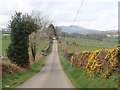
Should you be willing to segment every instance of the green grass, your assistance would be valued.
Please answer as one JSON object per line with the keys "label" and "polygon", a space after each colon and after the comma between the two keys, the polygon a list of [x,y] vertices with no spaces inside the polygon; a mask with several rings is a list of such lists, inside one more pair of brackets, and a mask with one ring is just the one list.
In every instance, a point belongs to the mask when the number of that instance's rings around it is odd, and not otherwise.
{"label": "green grass", "polygon": [[[6,36],[6,39],[5,36],[3,36],[2,39],[2,45],[1,43],[2,47],[1,45],[2,48],[0,48],[0,51],[2,51],[2,54],[5,54],[7,49],[8,49],[8,47],[11,41],[10,40],[10,36]],[[44,48],[47,46],[48,46],[49,43],[48,40],[44,39],[45,40],[41,40],[37,42],[37,50],[36,48],[37,52],[39,52]],[[31,53],[30,48],[29,49],[29,53]]]}
{"label": "green grass", "polygon": [[[46,39],[42,40],[40,40],[40,41],[36,43],[36,53],[39,53],[40,52],[49,45],[49,41]],[[32,53],[30,47],[29,48],[29,55],[32,56]]]}
{"label": "green grass", "polygon": [[118,86],[117,81],[117,74],[111,76],[110,79],[104,79],[103,76],[97,77],[89,77],[85,75],[85,71],[82,69],[73,68],[70,64],[70,62],[64,58],[62,57],[61,56],[61,60],[60,60],[64,70],[66,73],[68,77],[71,81],[74,87],[77,88],[117,88],[117,84]]}
{"label": "green grass", "polygon": [[34,64],[30,67],[30,71],[29,69],[28,71],[23,73],[24,72],[20,73],[22,72],[17,72],[10,74],[7,75],[2,78],[2,87],[5,88],[13,88],[19,85],[20,84],[21,84],[25,81],[32,77],[33,76],[41,70],[45,62],[45,58],[47,57],[42,57],[41,61],[40,59],[38,63]]}
{"label": "green grass", "polygon": [[0,31],[0,56],[2,53],[2,33]]}
{"label": "green grass", "polygon": [[46,40],[42,40],[37,43],[37,49],[36,47],[37,52],[41,52],[40,51],[45,48],[49,45],[49,41],[45,39]]}
{"label": "green grass", "polygon": [[0,77],[0,90],[2,89],[2,77]]}
{"label": "green grass", "polygon": [[10,36],[6,36],[6,39],[5,36],[3,36],[2,39],[2,49],[0,49],[0,52],[1,50],[3,54],[7,52],[6,51],[10,43]]}
{"label": "green grass", "polygon": [[[68,42],[71,44],[74,42],[75,42],[79,45],[74,46],[76,45],[67,45],[67,49],[71,51],[72,52],[89,51],[93,51],[98,49],[109,48],[115,48],[116,47],[118,42],[116,41],[119,39],[115,38],[106,38],[102,41],[88,39],[74,38],[62,38],[63,43]],[[76,48],[79,48],[81,50],[76,50]]]}

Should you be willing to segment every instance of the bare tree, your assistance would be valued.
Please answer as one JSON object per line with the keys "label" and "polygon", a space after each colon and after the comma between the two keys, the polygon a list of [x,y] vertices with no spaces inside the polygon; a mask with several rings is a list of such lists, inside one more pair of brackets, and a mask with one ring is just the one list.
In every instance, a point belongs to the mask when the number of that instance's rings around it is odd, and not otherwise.
{"label": "bare tree", "polygon": [[52,23],[52,19],[51,21],[50,18],[45,14],[43,13],[45,12],[40,11],[42,12],[38,11],[32,11],[31,15],[33,19],[34,18],[37,24],[38,23],[40,25],[40,29],[44,28],[48,26]]}
{"label": "bare tree", "polygon": [[45,30],[46,28],[51,22],[47,15],[46,16],[43,12],[37,11],[32,11],[31,16],[39,26],[39,29],[37,30],[38,31],[33,33],[29,36],[30,40],[29,42],[31,50],[33,59],[33,62],[35,60],[36,52],[36,47],[37,43],[35,42],[40,42],[38,41],[42,38],[40,37],[45,37]]}

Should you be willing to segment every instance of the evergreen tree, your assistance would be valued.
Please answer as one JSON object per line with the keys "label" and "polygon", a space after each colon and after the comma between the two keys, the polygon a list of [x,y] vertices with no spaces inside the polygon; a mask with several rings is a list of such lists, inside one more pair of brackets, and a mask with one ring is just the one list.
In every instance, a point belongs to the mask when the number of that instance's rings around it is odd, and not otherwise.
{"label": "evergreen tree", "polygon": [[14,63],[21,67],[24,67],[29,66],[29,56],[28,52],[29,42],[29,34],[33,33],[31,32],[36,32],[36,31],[39,27],[38,23],[37,25],[34,19],[29,15],[28,14],[22,15],[22,13],[18,13],[16,12],[14,16],[13,15],[11,22],[10,20],[9,28],[11,31],[11,43],[8,48],[7,55],[10,60]]}

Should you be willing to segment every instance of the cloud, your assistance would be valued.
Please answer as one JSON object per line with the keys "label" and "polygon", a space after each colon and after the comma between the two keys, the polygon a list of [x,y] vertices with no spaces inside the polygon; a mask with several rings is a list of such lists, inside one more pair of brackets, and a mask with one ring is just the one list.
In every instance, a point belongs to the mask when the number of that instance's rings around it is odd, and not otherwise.
{"label": "cloud", "polygon": [[[24,13],[29,13],[33,10],[36,10],[43,11],[54,21],[55,25],[69,25],[73,24],[73,21],[75,17],[77,11],[81,4],[82,0],[43,0],[45,1],[41,0],[1,0],[0,3],[0,25],[1,27],[5,27],[7,25],[10,18],[14,13],[16,11],[20,11]],[[78,15],[76,20],[74,24],[77,25],[89,28],[92,28],[100,30],[115,29],[117,28],[117,24],[118,14],[117,10],[118,0],[84,0],[84,3],[81,9],[80,8],[80,12]]]}
{"label": "cloud", "polygon": [[84,5],[80,11],[79,15],[78,15],[75,23],[73,24],[78,25],[85,27],[93,29],[102,30],[118,29],[118,6],[117,8],[118,3],[114,2],[110,1],[112,2],[99,2],[99,5],[98,2],[91,2],[91,4],[90,4],[86,1],[84,4]]}
{"label": "cloud", "polygon": [[7,27],[7,23],[9,22],[10,18],[10,16],[6,15],[0,15],[0,27],[4,27],[3,28]]}

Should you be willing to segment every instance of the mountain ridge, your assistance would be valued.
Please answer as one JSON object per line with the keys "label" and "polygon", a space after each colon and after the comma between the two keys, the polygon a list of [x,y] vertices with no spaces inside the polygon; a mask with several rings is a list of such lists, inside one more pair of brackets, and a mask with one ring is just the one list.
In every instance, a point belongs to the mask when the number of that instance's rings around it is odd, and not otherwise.
{"label": "mountain ridge", "polygon": [[57,27],[61,28],[62,32],[74,33],[87,34],[91,34],[92,33],[93,34],[98,33],[102,34],[103,33],[116,33],[118,31],[116,30],[110,30],[100,31],[93,29],[86,28],[79,26],[73,25],[71,26],[59,26]]}

